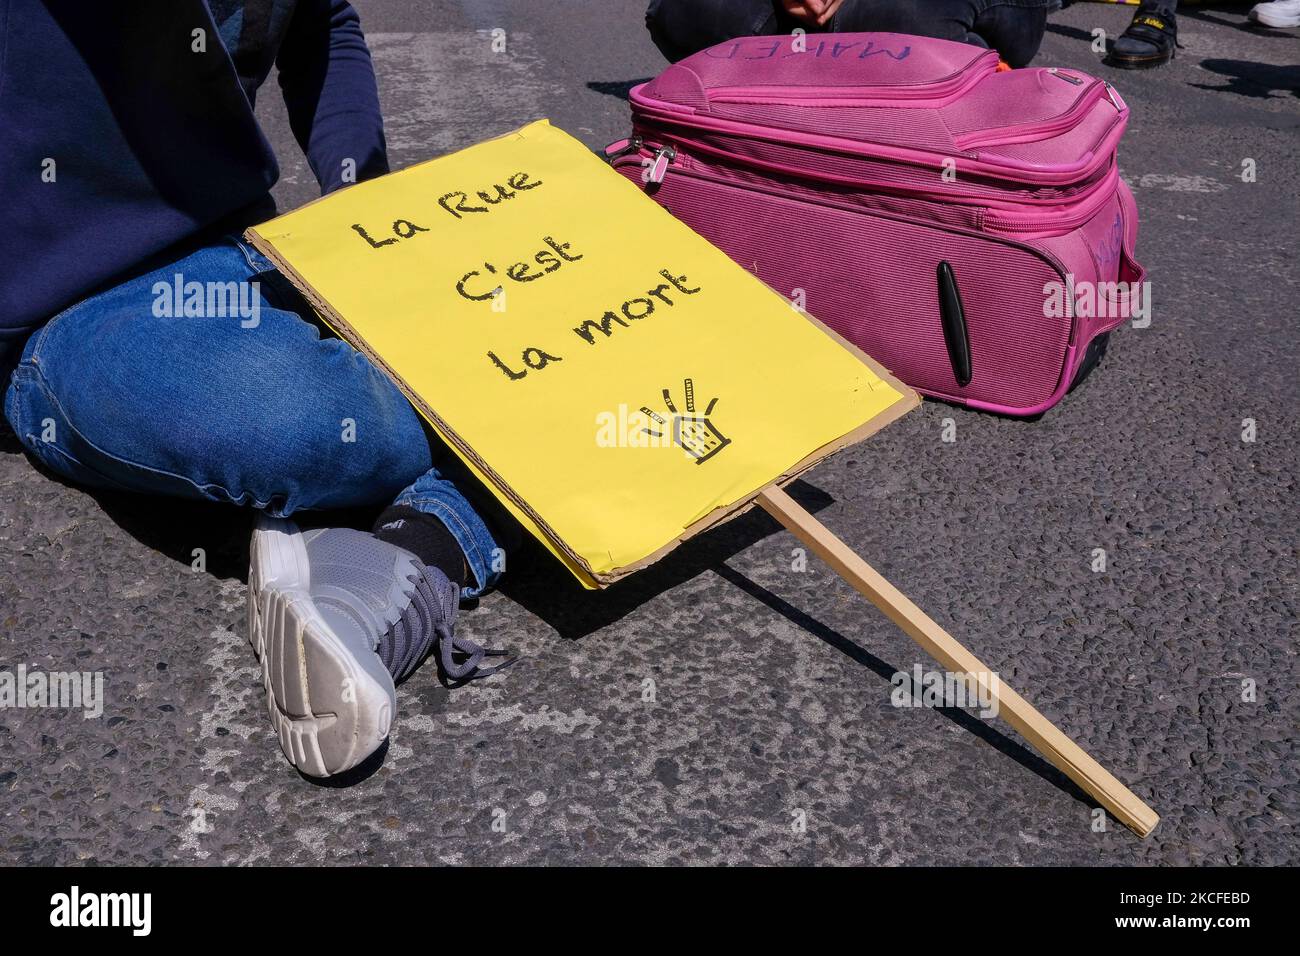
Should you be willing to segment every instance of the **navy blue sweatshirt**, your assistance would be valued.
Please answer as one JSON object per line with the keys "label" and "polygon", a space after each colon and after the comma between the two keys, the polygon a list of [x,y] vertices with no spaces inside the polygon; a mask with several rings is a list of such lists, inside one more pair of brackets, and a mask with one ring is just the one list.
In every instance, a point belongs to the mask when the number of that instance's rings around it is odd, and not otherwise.
{"label": "navy blue sweatshirt", "polygon": [[236,230],[274,214],[268,191],[279,175],[275,157],[253,114],[254,95],[275,63],[293,131],[325,193],[344,185],[345,170],[354,168],[358,181],[388,171],[373,68],[356,13],[344,0],[0,0],[0,358],[51,316],[94,291],[137,270],[168,250],[222,228]]}

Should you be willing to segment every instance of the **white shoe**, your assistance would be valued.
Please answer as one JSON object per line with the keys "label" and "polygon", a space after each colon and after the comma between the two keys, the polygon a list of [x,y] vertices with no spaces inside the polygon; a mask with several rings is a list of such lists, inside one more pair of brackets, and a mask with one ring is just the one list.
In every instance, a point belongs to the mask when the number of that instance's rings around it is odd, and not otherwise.
{"label": "white shoe", "polygon": [[301,533],[294,523],[259,515],[252,535],[248,587],[249,638],[260,661],[269,715],[287,759],[309,776],[326,777],[349,770],[376,752],[388,736],[396,706],[395,683],[376,651],[377,639],[407,602],[420,566],[413,555],[350,528]]}
{"label": "white shoe", "polygon": [[1263,25],[1275,28],[1284,28],[1300,26],[1300,0],[1273,0],[1273,2],[1260,3],[1253,7],[1248,14],[1250,19]]}
{"label": "white shoe", "polygon": [[[259,514],[251,540],[248,591],[249,638],[261,663],[269,715],[287,759],[306,774],[320,778],[348,771],[374,754],[387,738],[396,708],[395,679],[404,680],[433,651],[445,680],[458,684],[495,673],[515,660],[506,651],[485,648],[454,633],[460,588],[436,567],[424,565],[415,554],[375,535],[348,528],[300,529],[291,522]],[[508,658],[488,667],[486,659]]]}

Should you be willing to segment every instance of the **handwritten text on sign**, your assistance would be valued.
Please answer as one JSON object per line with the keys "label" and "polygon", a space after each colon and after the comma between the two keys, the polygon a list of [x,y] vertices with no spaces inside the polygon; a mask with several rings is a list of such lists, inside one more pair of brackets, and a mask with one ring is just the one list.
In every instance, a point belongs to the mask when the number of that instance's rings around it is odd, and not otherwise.
{"label": "handwritten text on sign", "polygon": [[[500,282],[501,277],[516,283],[529,283],[545,278],[568,264],[582,261],[585,257],[568,243],[548,235],[541,238],[540,249],[507,266],[487,262],[466,272],[454,285],[456,293],[467,300],[489,303],[503,303],[506,289]],[[616,309],[606,310],[599,319],[587,319],[571,330],[575,336],[590,346],[597,344],[597,334],[607,339],[612,335],[615,325],[626,328],[633,322],[648,318],[660,307],[673,307],[681,298],[701,292],[700,287],[691,287],[685,275],[675,275],[666,267],[657,273],[664,281],[625,301]],[[467,191],[453,190],[438,198],[439,209],[457,220],[476,214],[489,214],[493,208],[530,190],[543,187],[544,183],[521,171],[509,176],[504,184],[493,184],[474,192],[474,199]],[[492,349],[486,353],[488,359],[512,382],[525,378],[530,370],[540,371],[564,358],[556,350],[530,345],[521,350],[519,367],[513,367]],[[375,239],[360,222],[350,226],[371,249],[378,249],[430,232],[430,226],[421,225],[410,219],[395,219],[390,226],[391,236]]]}

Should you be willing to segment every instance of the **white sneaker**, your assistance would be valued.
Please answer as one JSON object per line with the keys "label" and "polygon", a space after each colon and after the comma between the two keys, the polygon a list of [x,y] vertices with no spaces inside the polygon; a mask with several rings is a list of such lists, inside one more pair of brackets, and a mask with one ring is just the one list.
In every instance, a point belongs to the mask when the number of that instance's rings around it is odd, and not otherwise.
{"label": "white sneaker", "polygon": [[[375,754],[387,738],[396,710],[395,680],[404,680],[432,650],[445,679],[455,684],[487,676],[514,662],[506,651],[485,648],[454,633],[460,589],[440,569],[424,565],[414,553],[368,533],[348,528],[300,529],[292,522],[260,514],[251,540],[248,591],[249,638],[261,663],[269,716],[288,760],[306,775],[325,777],[348,771]],[[508,658],[497,664],[484,667],[486,658]]]}
{"label": "white sneaker", "polygon": [[249,636],[261,665],[269,715],[286,757],[296,768],[313,777],[327,777],[353,768],[379,749],[388,735],[396,707],[395,683],[377,653],[378,638],[406,605],[420,566],[413,555],[349,528],[301,533],[294,523],[259,515],[252,535],[248,596]]}
{"label": "white sneaker", "polygon": [[1281,28],[1300,26],[1300,0],[1273,0],[1273,2],[1260,3],[1253,7],[1248,14],[1250,19],[1268,27]]}

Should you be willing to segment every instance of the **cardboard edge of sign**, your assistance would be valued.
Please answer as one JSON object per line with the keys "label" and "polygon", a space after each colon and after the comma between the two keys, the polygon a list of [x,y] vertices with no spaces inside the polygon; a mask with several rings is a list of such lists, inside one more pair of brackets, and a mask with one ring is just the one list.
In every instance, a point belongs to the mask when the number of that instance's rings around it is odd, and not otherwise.
{"label": "cardboard edge of sign", "polygon": [[292,265],[280,255],[274,244],[251,227],[245,233],[246,240],[275,264],[278,270],[302,293],[325,324],[387,374],[417,410],[455,451],[502,494],[547,538],[552,550],[587,588],[605,588],[659,561],[688,539],[743,514],[760,503],[759,494],[773,484],[782,487],[836,453],[868,438],[921,404],[918,394],[861,350],[806,312],[802,316],[868,367],[881,381],[899,393],[899,399],[852,431],[814,450],[771,482],[755,488],[730,504],[719,506],[691,523],[679,535],[642,559],[607,572],[597,572],[559,536],[509,484],[479,456],[395,370],[369,344]]}

